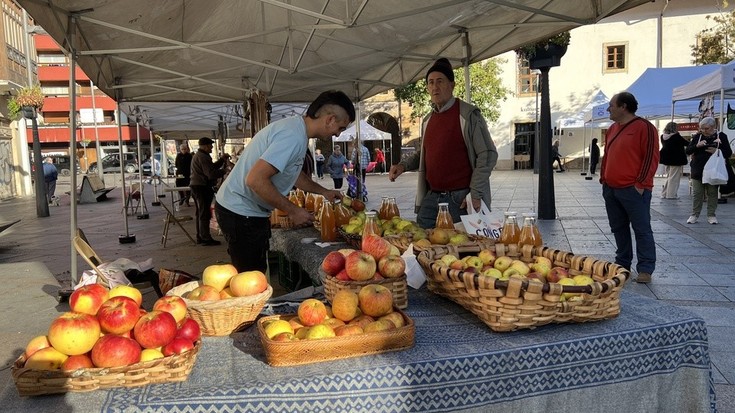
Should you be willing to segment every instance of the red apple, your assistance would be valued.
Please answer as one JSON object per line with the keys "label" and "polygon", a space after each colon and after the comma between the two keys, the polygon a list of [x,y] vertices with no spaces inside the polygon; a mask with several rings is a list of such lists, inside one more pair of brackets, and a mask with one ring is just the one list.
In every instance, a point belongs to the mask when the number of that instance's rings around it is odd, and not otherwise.
{"label": "red apple", "polygon": [[194,348],[194,345],[192,341],[186,338],[180,337],[176,337],[163,347],[162,351],[163,355],[167,357],[176,354],[180,354],[190,350]]}
{"label": "red apple", "polygon": [[176,337],[180,337],[189,339],[190,341],[195,342],[201,337],[201,330],[200,326],[197,321],[188,317],[184,319],[176,333]]}
{"label": "red apple", "polygon": [[363,313],[372,317],[380,317],[391,312],[393,308],[392,292],[387,288],[380,285],[371,284],[361,288],[358,294],[359,306]]}
{"label": "red apple", "polygon": [[214,287],[218,292],[221,291],[229,285],[231,278],[238,274],[237,269],[231,264],[216,264],[206,267],[202,275],[202,284]]}
{"label": "red apple", "polygon": [[92,349],[91,355],[91,359],[96,367],[115,367],[128,365],[138,363],[141,357],[141,347],[135,340],[117,335],[110,334],[104,336],[99,339]]}
{"label": "red apple", "polygon": [[350,279],[358,281],[365,281],[373,278],[377,267],[375,259],[368,253],[361,251],[355,251],[346,258],[345,270]]}
{"label": "red apple", "polygon": [[365,203],[358,199],[353,199],[351,206],[352,209],[357,212],[363,211],[365,208]]}
{"label": "red apple", "polygon": [[347,274],[346,270],[344,269],[343,268],[335,277],[336,279],[342,281],[352,281],[352,280]]}
{"label": "red apple", "polygon": [[294,334],[287,332],[283,332],[276,335],[271,339],[272,341],[281,342],[294,341],[298,341],[298,339]]}
{"label": "red apple", "polygon": [[378,269],[381,274],[385,277],[390,278],[396,278],[402,276],[405,272],[406,264],[402,257],[394,255],[389,255],[380,259],[378,263]]}
{"label": "red apple", "polygon": [[355,251],[355,249],[349,248],[342,248],[344,249],[339,249],[338,252],[342,254],[345,258],[353,252]]}
{"label": "red apple", "polygon": [[139,319],[134,328],[134,336],[136,341],[144,348],[155,348],[164,346],[174,339],[177,333],[177,325],[173,316],[167,312],[154,310]]}
{"label": "red apple", "polygon": [[26,358],[30,357],[35,352],[44,348],[50,347],[51,345],[46,335],[41,335],[34,338],[30,340],[26,346],[24,355],[25,354]]}
{"label": "red apple", "polygon": [[125,296],[117,296],[111,298],[102,304],[97,314],[97,319],[103,332],[115,334],[119,335],[129,331],[133,328],[140,317],[139,305],[132,299]]}
{"label": "red apple", "polygon": [[69,303],[71,311],[89,314],[94,316],[102,304],[109,299],[109,292],[106,288],[99,284],[89,284],[76,289],[69,298]]}
{"label": "red apple", "polygon": [[364,329],[364,327],[368,324],[369,324],[376,320],[374,318],[370,316],[365,314],[361,314],[349,322],[348,325],[352,325],[355,324],[359,326]]}
{"label": "red apple", "polygon": [[567,269],[563,267],[552,267],[546,276],[546,281],[550,283],[557,283],[564,278],[568,278],[569,273]]}
{"label": "red apple", "polygon": [[214,287],[207,285],[202,285],[197,287],[191,291],[186,295],[186,298],[191,300],[208,301],[215,301],[220,299],[220,292]]}
{"label": "red apple", "polygon": [[173,295],[168,295],[158,299],[153,306],[153,310],[165,311],[172,314],[178,325],[180,325],[187,316],[187,306],[185,302],[181,297]]}
{"label": "red apple", "polygon": [[359,324],[355,323],[356,324],[349,324],[335,328],[334,331],[336,336],[341,336],[356,335],[363,334],[363,328]]}
{"label": "red apple", "polygon": [[375,273],[371,281],[380,281],[385,279],[379,272],[375,272]]}
{"label": "red apple", "polygon": [[94,364],[88,354],[82,354],[80,355],[74,355],[69,357],[63,362],[61,366],[61,370],[66,371],[71,371],[76,370],[82,368],[93,368]]}
{"label": "red apple", "polygon": [[256,271],[246,271],[238,274],[231,279],[229,287],[234,295],[238,297],[251,296],[261,293],[268,288],[268,282],[266,276],[260,271],[254,270]]}
{"label": "red apple", "polygon": [[326,255],[322,262],[321,267],[326,274],[334,276],[344,269],[345,265],[345,256],[337,251],[332,251]]}
{"label": "red apple", "polygon": [[298,315],[301,322],[304,326],[314,326],[321,323],[327,316],[327,310],[325,304],[314,298],[303,301],[298,308]]}
{"label": "red apple", "polygon": [[76,355],[86,353],[92,349],[96,341],[99,339],[101,331],[99,321],[93,316],[88,314],[72,312],[67,312],[58,317],[51,323],[48,334],[48,339],[51,345],[57,350],[66,355]]}
{"label": "red apple", "polygon": [[391,244],[387,241],[381,237],[377,235],[369,235],[362,239],[362,250],[370,255],[377,261],[383,257],[389,255],[391,250]]}
{"label": "red apple", "polygon": [[120,296],[128,297],[135,301],[139,308],[142,304],[142,295],[141,291],[134,287],[127,285],[117,285],[109,291],[109,298]]}

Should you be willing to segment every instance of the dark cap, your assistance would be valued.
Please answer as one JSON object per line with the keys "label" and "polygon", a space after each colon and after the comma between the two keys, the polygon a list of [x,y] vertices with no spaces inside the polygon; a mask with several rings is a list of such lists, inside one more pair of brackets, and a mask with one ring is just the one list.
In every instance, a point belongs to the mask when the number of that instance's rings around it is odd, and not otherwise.
{"label": "dark cap", "polygon": [[211,139],[207,137],[203,137],[199,139],[198,144],[199,145],[213,145],[214,141]]}
{"label": "dark cap", "polygon": [[442,73],[453,83],[455,79],[453,70],[451,64],[447,58],[441,58],[436,60],[432,67],[428,70],[424,79],[428,79],[429,74],[433,72],[437,72],[437,71]]}

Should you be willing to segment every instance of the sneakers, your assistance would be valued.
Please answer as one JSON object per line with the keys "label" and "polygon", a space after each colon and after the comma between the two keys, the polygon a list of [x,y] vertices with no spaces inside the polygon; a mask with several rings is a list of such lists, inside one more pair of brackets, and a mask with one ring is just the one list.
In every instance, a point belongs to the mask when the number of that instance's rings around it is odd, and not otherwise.
{"label": "sneakers", "polygon": [[642,272],[643,273],[639,273],[635,281],[638,283],[650,283],[652,278],[650,273]]}
{"label": "sneakers", "polygon": [[714,216],[709,216],[708,219],[708,223],[711,224],[718,224],[718,221],[716,217]]}
{"label": "sneakers", "polygon": [[687,223],[688,224],[693,224],[697,223],[698,219],[698,217],[694,215],[692,215],[688,218]]}

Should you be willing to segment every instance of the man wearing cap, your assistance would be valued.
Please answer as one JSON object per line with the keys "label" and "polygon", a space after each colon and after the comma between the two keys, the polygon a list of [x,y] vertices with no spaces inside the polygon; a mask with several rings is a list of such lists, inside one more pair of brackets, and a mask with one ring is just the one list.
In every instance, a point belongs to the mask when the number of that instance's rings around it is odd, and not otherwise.
{"label": "man wearing cap", "polygon": [[355,118],[354,106],[347,95],[339,91],[327,91],[319,95],[308,108],[305,116],[290,117],[271,123],[257,133],[243,151],[235,166],[222,185],[216,196],[215,213],[221,229],[228,244],[228,252],[233,265],[241,272],[251,270],[265,271],[267,267],[266,255],[271,234],[269,215],[276,208],[286,213],[294,226],[309,225],[314,219],[314,215],[288,201],[286,195],[295,186],[305,191],[323,195],[330,200],[341,199],[341,194],[337,191],[327,189],[315,182],[302,170],[309,139],[314,137],[329,143],[333,135],[339,135]]}
{"label": "man wearing cap", "polygon": [[474,209],[479,211],[481,199],[490,209],[491,197],[489,178],[498,158],[496,148],[488,130],[487,125],[478,108],[453,96],[453,91],[455,86],[453,69],[448,59],[440,58],[431,66],[426,75],[426,82],[432,105],[432,111],[422,121],[422,138],[420,151],[390,167],[389,178],[392,182],[405,171],[418,169],[419,175],[415,207],[417,214],[417,223],[423,228],[434,228],[438,211],[438,204],[445,202],[449,204],[450,213],[455,223],[461,220],[460,216],[467,214],[466,196],[470,194]]}
{"label": "man wearing cap", "polygon": [[195,202],[197,222],[197,244],[208,246],[218,245],[222,242],[213,239],[210,232],[211,206],[215,194],[213,188],[216,183],[217,179],[223,177],[226,171],[223,167],[229,155],[225,154],[217,161],[213,162],[210,154],[212,153],[214,141],[206,137],[202,137],[198,142],[199,146],[197,152],[193,155],[191,163],[190,185],[192,196]]}

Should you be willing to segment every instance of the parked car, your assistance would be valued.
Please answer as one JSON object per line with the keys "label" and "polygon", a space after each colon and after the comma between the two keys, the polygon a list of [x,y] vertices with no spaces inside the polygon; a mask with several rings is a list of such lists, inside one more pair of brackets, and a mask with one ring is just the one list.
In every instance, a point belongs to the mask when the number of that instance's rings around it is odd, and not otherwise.
{"label": "parked car", "polygon": [[[149,157],[141,166],[142,170],[142,174],[145,176],[151,176],[151,163]],[[175,176],[176,168],[173,160],[169,159],[168,162],[168,176]],[[161,157],[161,153],[159,152],[154,154],[155,161],[158,161],[162,168],[163,167]]]}
{"label": "parked car", "polygon": [[[57,168],[59,175],[65,176],[69,176],[71,171],[70,158],[68,155],[53,155],[49,157],[51,157],[54,164]],[[78,161],[76,164],[76,170],[78,174],[81,168]]]}
{"label": "parked car", "polygon": [[[120,172],[121,165],[119,153],[115,153],[104,156],[102,159],[103,171],[104,173],[113,172]],[[138,163],[136,155],[133,153],[125,153],[123,154],[125,161],[124,167],[126,173],[134,173],[138,171]],[[93,162],[90,166],[88,172],[91,173],[96,173],[98,170],[98,162]]]}

